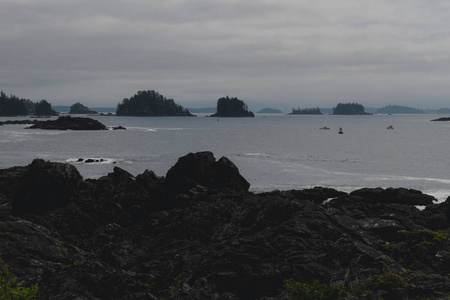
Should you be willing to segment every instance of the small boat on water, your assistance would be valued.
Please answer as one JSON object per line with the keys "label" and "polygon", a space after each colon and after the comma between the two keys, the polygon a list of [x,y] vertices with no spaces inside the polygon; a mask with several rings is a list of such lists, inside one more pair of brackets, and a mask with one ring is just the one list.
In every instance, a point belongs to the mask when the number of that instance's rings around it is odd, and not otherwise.
{"label": "small boat on water", "polygon": [[390,130],[394,129],[395,128],[391,125],[390,125],[386,128]]}
{"label": "small boat on water", "polygon": [[340,126],[339,130],[339,134],[343,134],[342,128]]}
{"label": "small boat on water", "polygon": [[322,130],[329,130],[330,128],[325,126],[318,129]]}

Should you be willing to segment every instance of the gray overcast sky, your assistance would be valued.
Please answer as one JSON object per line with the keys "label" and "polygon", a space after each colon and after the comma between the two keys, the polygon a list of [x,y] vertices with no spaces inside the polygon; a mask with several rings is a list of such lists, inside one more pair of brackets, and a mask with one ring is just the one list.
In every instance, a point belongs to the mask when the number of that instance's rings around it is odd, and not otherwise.
{"label": "gray overcast sky", "polygon": [[450,1],[438,0],[240,0],[166,0],[162,1],[128,0],[0,0],[0,88],[6,93],[33,100],[46,99],[54,105],[70,105],[78,101],[88,106],[115,106],[125,98],[129,98],[139,90],[155,90],[185,107],[214,107],[219,97],[228,95],[244,100],[251,108],[256,105],[275,107],[331,107],[340,102],[358,102],[365,106],[380,107],[393,104],[424,108],[450,107]]}

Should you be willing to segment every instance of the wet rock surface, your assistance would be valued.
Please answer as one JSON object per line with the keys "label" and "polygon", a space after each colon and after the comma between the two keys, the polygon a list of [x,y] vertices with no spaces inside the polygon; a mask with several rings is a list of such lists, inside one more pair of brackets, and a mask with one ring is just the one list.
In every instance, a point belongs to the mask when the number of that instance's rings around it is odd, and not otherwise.
{"label": "wet rock surface", "polygon": [[[301,283],[337,283],[345,290],[347,299],[395,299],[421,297],[446,297],[450,291],[450,240],[447,232],[449,201],[437,204],[434,198],[418,191],[403,189],[362,189],[348,194],[334,189],[317,187],[305,190],[278,191],[256,194],[248,191],[249,185],[232,162],[226,158],[216,159],[211,152],[189,153],[177,162],[163,178],[150,171],[135,176],[118,167],[102,178],[84,180],[72,165],[35,160],[28,166],[0,170],[0,251],[11,272],[26,284],[39,283],[38,297],[45,299],[287,299],[293,292],[285,287],[285,280],[291,279]],[[420,211],[416,205],[427,206]]]}

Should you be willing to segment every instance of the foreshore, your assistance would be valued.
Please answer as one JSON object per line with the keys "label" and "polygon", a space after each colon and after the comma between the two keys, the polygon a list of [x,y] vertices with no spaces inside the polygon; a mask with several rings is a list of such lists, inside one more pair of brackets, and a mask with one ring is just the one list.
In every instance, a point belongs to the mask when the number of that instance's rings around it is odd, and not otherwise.
{"label": "foreshore", "polygon": [[317,187],[311,189],[255,193],[249,192],[250,185],[231,161],[224,157],[217,160],[211,152],[198,152],[181,157],[164,177],[158,177],[151,170],[135,176],[117,167],[109,174],[97,179],[84,179],[73,165],[35,159],[30,165],[0,170],[0,252],[11,273],[27,286],[38,283],[38,298],[43,299],[283,299],[290,297],[306,297],[319,291],[331,299],[371,299],[444,298],[450,294],[450,267],[449,200],[438,204],[435,198],[416,190],[397,188],[365,188],[348,193],[329,188]]}

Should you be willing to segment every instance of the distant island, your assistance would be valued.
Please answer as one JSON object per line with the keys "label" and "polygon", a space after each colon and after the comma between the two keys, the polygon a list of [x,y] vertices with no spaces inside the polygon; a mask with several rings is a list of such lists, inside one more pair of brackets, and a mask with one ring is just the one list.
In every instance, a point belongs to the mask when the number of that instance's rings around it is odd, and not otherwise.
{"label": "distant island", "polygon": [[147,91],[138,91],[134,96],[129,99],[125,98],[122,102],[117,105],[116,115],[119,116],[194,116],[188,110],[183,108],[182,106],[175,103],[173,99],[168,99],[152,89]]}
{"label": "distant island", "polygon": [[318,108],[308,108],[304,109],[298,108],[297,109],[293,108],[291,113],[288,114],[291,115],[322,115],[320,108],[316,107]]}
{"label": "distant island", "polygon": [[253,112],[249,111],[247,105],[241,100],[235,97],[233,98],[226,96],[218,99],[217,104],[217,112],[209,117],[255,117]]}
{"label": "distant island", "polygon": [[450,114],[450,108],[442,108],[438,109],[436,113],[439,114]]}
{"label": "distant island", "polygon": [[38,102],[34,102],[27,99],[22,99],[14,95],[7,96],[2,90],[0,93],[0,116],[9,116],[26,115],[49,116],[53,116],[58,114],[52,109],[51,104],[45,100],[42,100]]}
{"label": "distant island", "polygon": [[377,113],[382,114],[424,114],[425,112],[423,110],[410,107],[395,105],[389,105],[382,108],[378,109]]}
{"label": "distant island", "polygon": [[278,113],[282,113],[282,111],[278,109],[270,108],[264,108],[257,112],[259,113],[272,114],[272,113],[276,114]]}
{"label": "distant island", "polygon": [[445,118],[440,118],[432,120],[430,121],[450,121],[450,117],[443,117]]}
{"label": "distant island", "polygon": [[333,115],[369,115],[369,113],[366,113],[363,105],[356,103],[340,103],[335,107],[333,109]]}
{"label": "distant island", "polygon": [[70,107],[70,109],[69,113],[72,114],[98,114],[98,112],[90,109],[79,102],[77,102]]}

